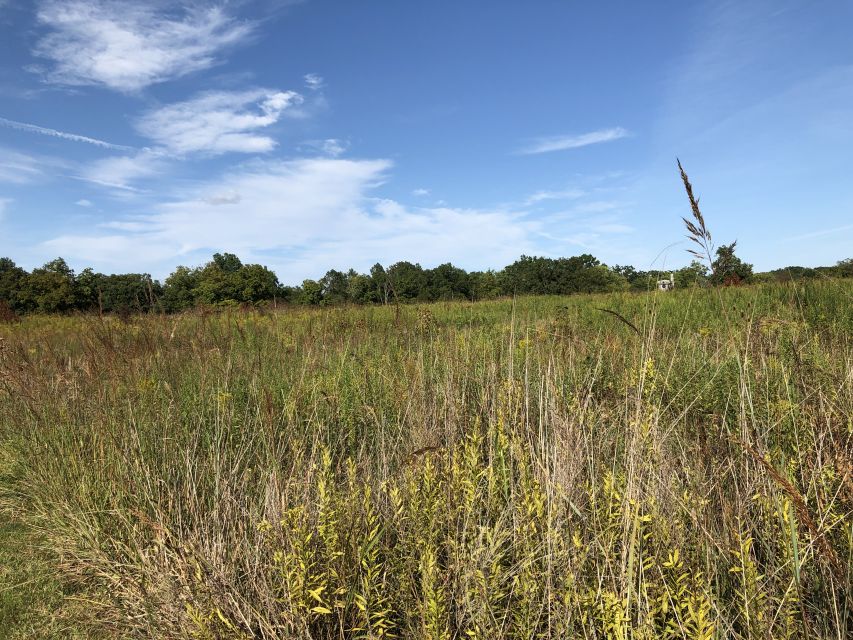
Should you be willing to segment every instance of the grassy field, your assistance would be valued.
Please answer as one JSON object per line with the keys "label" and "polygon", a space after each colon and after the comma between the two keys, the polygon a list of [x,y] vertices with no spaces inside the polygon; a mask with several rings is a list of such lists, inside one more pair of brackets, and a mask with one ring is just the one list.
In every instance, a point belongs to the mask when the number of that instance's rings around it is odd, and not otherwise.
{"label": "grassy field", "polygon": [[853,631],[853,341],[853,281],[829,281],[723,289],[447,304],[140,317],[127,321],[93,317],[29,317],[0,331],[0,638],[372,638],[474,639],[591,638],[839,638]]}

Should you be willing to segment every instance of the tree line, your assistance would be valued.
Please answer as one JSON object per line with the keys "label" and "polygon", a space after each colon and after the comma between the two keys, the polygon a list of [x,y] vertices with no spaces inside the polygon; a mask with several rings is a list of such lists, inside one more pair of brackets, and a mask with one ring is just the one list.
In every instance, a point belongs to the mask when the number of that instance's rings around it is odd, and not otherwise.
{"label": "tree line", "polygon": [[[268,303],[315,305],[354,304],[385,304],[410,301],[477,300],[510,295],[570,294],[621,291],[644,291],[655,287],[657,280],[669,277],[669,271],[638,270],[631,266],[607,266],[590,254],[564,258],[522,256],[504,269],[468,272],[449,263],[429,268],[403,260],[387,267],[377,263],[367,272],[329,270],[320,280],[306,280],[299,286],[284,286],[270,269],[258,264],[245,264],[232,253],[216,253],[210,262],[195,268],[180,266],[161,283],[145,273],[106,274],[87,268],[76,274],[61,257],[28,272],[8,258],[0,258],[0,312],[7,314],[93,312],[122,314],[153,311],[177,312],[203,305],[221,307]],[[853,277],[853,259],[844,260],[832,267],[791,267],[754,275],[752,266],[736,257],[733,244],[718,247],[715,260],[708,266],[697,260],[675,272],[676,287],[705,286],[816,277]]]}

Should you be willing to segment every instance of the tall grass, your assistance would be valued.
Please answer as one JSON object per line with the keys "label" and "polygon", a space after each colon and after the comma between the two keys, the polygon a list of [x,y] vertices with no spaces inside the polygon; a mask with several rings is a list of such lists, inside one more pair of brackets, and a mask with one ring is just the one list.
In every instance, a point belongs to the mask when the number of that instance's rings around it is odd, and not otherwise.
{"label": "tall grass", "polygon": [[[663,294],[536,298],[477,303],[135,318],[127,323],[107,318],[30,318],[0,330],[0,473],[4,508],[43,542],[69,593],[60,612],[72,626],[106,637],[199,638],[844,638],[851,629],[853,372],[853,286],[833,281],[719,290],[686,290]],[[599,308],[615,311],[638,328],[638,332]]]}

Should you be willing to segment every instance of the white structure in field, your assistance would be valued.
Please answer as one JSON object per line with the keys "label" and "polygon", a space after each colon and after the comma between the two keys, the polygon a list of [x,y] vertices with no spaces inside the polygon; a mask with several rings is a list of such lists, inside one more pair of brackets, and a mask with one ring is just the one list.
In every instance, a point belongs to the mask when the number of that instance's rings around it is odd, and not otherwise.
{"label": "white structure in field", "polygon": [[674,289],[675,285],[674,274],[670,272],[670,278],[666,279],[658,280],[657,285],[658,289],[662,291],[669,291]]}

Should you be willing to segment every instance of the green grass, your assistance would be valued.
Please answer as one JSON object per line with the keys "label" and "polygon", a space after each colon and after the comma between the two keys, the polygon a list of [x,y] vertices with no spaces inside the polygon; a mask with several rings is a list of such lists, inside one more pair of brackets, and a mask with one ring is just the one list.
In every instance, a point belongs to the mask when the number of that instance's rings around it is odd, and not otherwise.
{"label": "green grass", "polygon": [[660,294],[545,297],[470,303],[140,317],[127,322],[93,317],[33,317],[0,329],[0,450],[11,471],[0,480],[3,503],[16,524],[5,526],[0,552],[12,560],[4,576],[3,622],[21,637],[75,631],[84,637],[315,638],[844,638],[850,626],[853,394],[853,284],[827,281]]}

